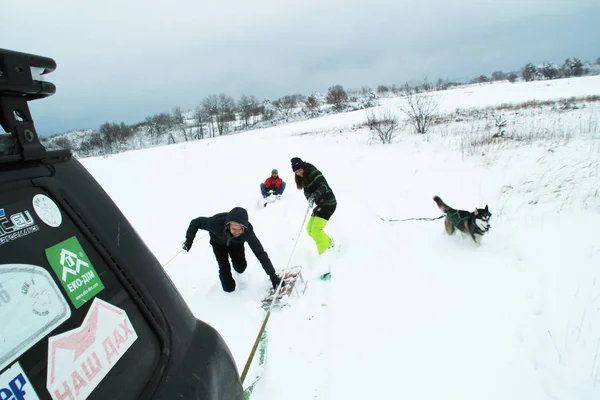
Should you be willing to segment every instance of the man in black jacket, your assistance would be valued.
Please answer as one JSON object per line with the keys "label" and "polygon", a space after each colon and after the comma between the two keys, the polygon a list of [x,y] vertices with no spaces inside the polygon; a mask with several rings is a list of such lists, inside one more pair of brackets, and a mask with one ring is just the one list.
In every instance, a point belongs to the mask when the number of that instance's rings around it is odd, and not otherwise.
{"label": "man in black jacket", "polygon": [[219,275],[223,290],[227,292],[234,292],[236,283],[232,275],[229,259],[230,257],[234,269],[239,273],[243,273],[248,265],[245,256],[244,241],[248,244],[272,282],[274,288],[276,289],[281,280],[277,275],[268,255],[254,232],[253,227],[249,222],[247,210],[240,207],[235,207],[229,212],[218,213],[211,217],[199,217],[192,220],[186,233],[186,240],[183,245],[183,249],[189,252],[198,229],[209,231],[210,240],[219,268]]}

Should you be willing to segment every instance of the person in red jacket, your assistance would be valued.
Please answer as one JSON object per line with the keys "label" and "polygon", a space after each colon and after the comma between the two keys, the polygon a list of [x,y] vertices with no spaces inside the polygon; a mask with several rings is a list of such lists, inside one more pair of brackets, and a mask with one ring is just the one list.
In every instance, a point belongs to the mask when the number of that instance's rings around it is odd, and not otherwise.
{"label": "person in red jacket", "polygon": [[272,194],[276,196],[279,200],[285,189],[286,183],[279,177],[277,169],[272,169],[271,176],[267,178],[265,182],[260,184],[261,191],[263,198],[266,198]]}

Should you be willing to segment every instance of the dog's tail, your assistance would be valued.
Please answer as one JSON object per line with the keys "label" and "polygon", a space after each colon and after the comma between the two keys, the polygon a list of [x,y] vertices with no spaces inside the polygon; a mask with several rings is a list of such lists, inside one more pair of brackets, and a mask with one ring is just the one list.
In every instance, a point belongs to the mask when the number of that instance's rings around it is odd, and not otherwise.
{"label": "dog's tail", "polygon": [[433,199],[436,203],[442,212],[447,213],[447,212],[452,209],[444,203],[442,199],[438,196],[437,195],[433,197]]}

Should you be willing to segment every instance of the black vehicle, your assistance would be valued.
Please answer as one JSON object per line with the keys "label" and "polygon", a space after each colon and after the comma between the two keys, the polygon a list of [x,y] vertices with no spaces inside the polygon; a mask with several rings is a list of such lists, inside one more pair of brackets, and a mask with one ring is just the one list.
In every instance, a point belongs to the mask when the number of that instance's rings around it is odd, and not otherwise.
{"label": "black vehicle", "polygon": [[0,49],[0,123],[6,134],[0,129],[0,399],[103,399],[187,399],[232,400],[245,399],[234,359],[219,333],[207,324],[196,319],[160,264],[106,192],[68,150],[49,151],[40,143],[27,102],[55,94],[55,85],[32,76],[32,69],[46,75],[57,67],[51,58]]}

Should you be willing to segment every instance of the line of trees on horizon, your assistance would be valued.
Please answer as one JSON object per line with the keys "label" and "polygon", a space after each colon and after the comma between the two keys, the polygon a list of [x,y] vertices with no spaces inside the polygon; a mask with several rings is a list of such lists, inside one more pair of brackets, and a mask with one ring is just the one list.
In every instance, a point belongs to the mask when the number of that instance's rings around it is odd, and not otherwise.
{"label": "line of trees on horizon", "polygon": [[[238,101],[223,93],[207,95],[195,109],[185,111],[179,106],[173,108],[172,112],[164,112],[148,117],[143,121],[129,125],[124,123],[107,122],[101,125],[98,130],[90,130],[76,147],[67,137],[68,133],[54,135],[43,140],[64,148],[72,148],[83,155],[90,155],[100,149],[107,153],[112,153],[122,150],[132,138],[140,135],[145,136],[150,145],[158,145],[166,140],[167,144],[175,143],[179,140],[188,141],[220,136],[257,127],[269,126],[292,120],[312,118],[334,112],[343,112],[377,106],[377,97],[402,96],[412,90],[423,91],[446,90],[466,84],[479,84],[507,80],[514,83],[519,79],[518,71],[506,73],[502,71],[494,71],[490,76],[482,75],[466,81],[453,81],[441,79],[431,83],[426,80],[417,84],[391,85],[380,85],[374,90],[367,86],[349,91],[341,85],[330,86],[326,94],[316,92],[308,96],[301,94],[285,95],[276,100],[265,99],[261,102],[253,95],[242,94]],[[567,58],[561,66],[546,61],[537,65],[529,63],[522,67],[519,75],[523,81],[544,80],[595,75],[600,74],[600,56],[594,64],[582,62],[579,58]]]}

